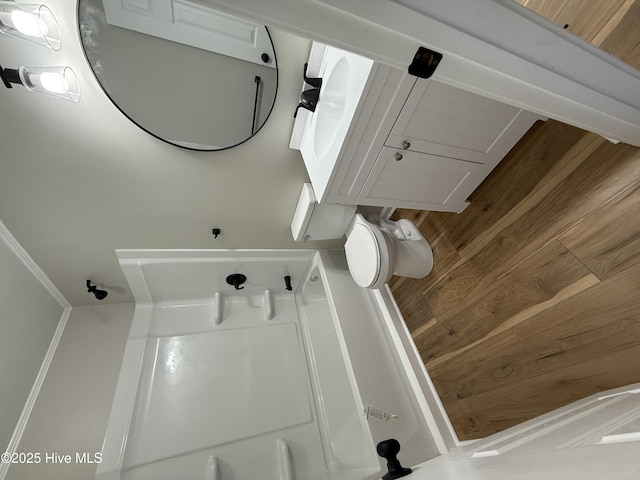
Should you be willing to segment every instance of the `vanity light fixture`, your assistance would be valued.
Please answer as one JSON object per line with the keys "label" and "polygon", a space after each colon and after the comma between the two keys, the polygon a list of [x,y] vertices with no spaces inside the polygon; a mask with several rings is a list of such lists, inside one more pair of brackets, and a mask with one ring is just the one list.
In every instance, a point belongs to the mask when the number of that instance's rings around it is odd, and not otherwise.
{"label": "vanity light fixture", "polygon": [[[0,32],[12,36],[29,41],[56,51],[60,49],[62,43],[60,30],[56,18],[48,7],[40,4],[16,3],[12,1],[0,0]],[[0,67],[0,77],[6,88],[12,88],[12,84],[19,84],[32,91],[73,102],[78,102],[80,98],[79,81],[71,68],[66,66],[22,66],[17,69]]]}
{"label": "vanity light fixture", "polygon": [[38,4],[26,4],[16,3],[12,1],[0,0],[0,32],[26,40],[49,48],[58,51],[61,47],[61,35],[59,27],[55,17],[51,11],[47,6]]}
{"label": "vanity light fixture", "polygon": [[49,96],[73,102],[78,102],[80,98],[79,82],[75,74],[71,68],[66,66],[22,66],[17,69],[3,68],[0,65],[0,76],[4,84],[8,88],[12,88],[12,84],[20,84],[31,91],[45,94]]}

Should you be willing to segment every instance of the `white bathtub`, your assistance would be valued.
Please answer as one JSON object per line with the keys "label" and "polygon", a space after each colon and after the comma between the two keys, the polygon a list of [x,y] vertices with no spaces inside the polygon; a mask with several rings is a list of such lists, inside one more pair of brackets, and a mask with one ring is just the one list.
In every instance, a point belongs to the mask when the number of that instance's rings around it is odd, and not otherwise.
{"label": "white bathtub", "polygon": [[[403,447],[398,458],[406,465],[413,465],[445,452],[457,442],[388,289],[373,292],[359,288],[350,278],[342,251],[277,250],[138,251],[117,251],[122,267],[136,299],[136,307],[103,447],[103,461],[97,469],[97,480],[202,479],[361,480],[378,477],[385,462],[376,456],[375,443],[388,438],[397,438]],[[242,289],[237,291],[224,280],[231,273],[242,273],[248,278]],[[286,291],[284,277],[290,276],[293,289]]]}

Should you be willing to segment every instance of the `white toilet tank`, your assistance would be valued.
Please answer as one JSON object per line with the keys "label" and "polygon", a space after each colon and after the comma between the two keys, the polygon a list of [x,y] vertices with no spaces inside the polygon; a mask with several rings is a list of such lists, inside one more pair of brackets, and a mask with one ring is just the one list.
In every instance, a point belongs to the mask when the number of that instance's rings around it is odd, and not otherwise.
{"label": "white toilet tank", "polygon": [[292,234],[295,241],[302,241],[336,239],[340,238],[344,235],[356,212],[357,207],[353,205],[318,204],[311,184],[306,182],[303,186],[291,225]]}

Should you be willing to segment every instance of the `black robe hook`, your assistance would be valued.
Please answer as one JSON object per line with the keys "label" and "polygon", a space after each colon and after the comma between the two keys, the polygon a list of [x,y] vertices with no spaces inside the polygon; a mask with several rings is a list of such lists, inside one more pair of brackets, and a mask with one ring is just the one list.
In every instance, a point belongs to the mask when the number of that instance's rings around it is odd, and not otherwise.
{"label": "black robe hook", "polygon": [[232,274],[226,277],[226,283],[233,286],[236,290],[240,290],[244,288],[244,287],[240,286],[246,282],[246,276],[242,274],[236,273],[237,274]]}

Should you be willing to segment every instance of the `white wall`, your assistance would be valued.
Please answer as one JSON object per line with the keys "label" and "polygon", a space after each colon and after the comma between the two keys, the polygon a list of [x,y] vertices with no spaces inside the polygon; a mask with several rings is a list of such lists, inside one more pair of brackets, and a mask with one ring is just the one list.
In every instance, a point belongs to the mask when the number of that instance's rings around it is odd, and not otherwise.
{"label": "white wall", "polygon": [[0,222],[0,382],[2,393],[0,397],[0,452],[4,452],[10,441],[46,355],[64,311],[60,296],[43,285],[42,281],[47,281],[37,269],[3,224]]}
{"label": "white wall", "polygon": [[[6,480],[31,480],[35,479],[62,480],[86,480],[95,476],[96,464],[76,463],[75,453],[89,452],[90,456],[101,450],[125,345],[133,314],[134,304],[107,304],[95,306],[73,307],[61,339],[18,447],[17,452],[38,452],[43,455],[40,464],[22,465],[11,465]],[[68,464],[45,463],[45,452],[72,455],[72,462]]]}
{"label": "white wall", "polygon": [[[81,83],[81,101],[76,104],[36,94],[18,86],[0,94],[0,112],[11,112],[11,121],[4,122],[0,134],[2,149],[0,160],[0,216],[15,236],[73,306],[98,304],[83,286],[88,278],[112,288],[104,303],[125,303],[133,301],[114,252],[118,248],[338,248],[341,242],[316,242],[312,245],[294,242],[289,228],[302,185],[308,178],[300,152],[288,147],[293,125],[293,115],[303,85],[302,70],[309,53],[310,41],[289,34],[272,31],[279,67],[279,87],[275,106],[270,118],[256,136],[238,147],[219,152],[193,152],[161,142],[139,128],[122,115],[106,96],[93,76],[81,48],[76,19],[76,1],[46,0],[59,21],[63,36],[63,47],[55,52],[7,35],[0,35],[0,52],[3,66],[68,64],[74,69]],[[211,233],[212,227],[220,227],[223,233],[215,241]]]}

